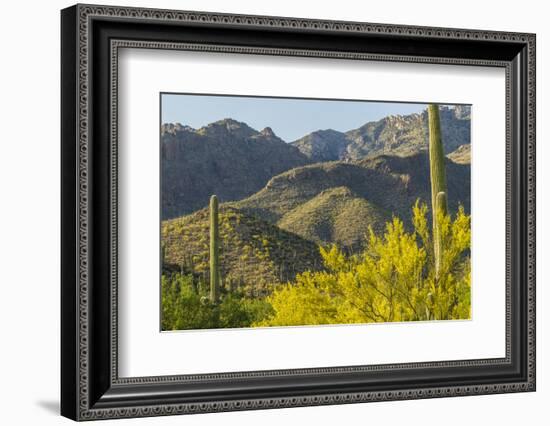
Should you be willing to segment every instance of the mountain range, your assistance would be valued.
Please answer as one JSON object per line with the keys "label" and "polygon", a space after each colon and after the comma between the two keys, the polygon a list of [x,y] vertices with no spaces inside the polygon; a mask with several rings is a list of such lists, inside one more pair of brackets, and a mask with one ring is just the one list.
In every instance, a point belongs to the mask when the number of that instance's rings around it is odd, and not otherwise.
{"label": "mountain range", "polygon": [[[427,111],[407,115],[390,115],[377,121],[369,122],[358,128],[345,132],[339,132],[331,129],[315,131],[291,143],[295,146],[312,161],[317,162],[340,160],[358,160],[368,156],[384,154],[397,155],[410,155],[427,148],[428,133],[427,122]],[[445,152],[449,153],[470,141],[470,124],[471,108],[467,106],[456,106],[452,107],[440,107],[440,119]]]}
{"label": "mountain range", "polygon": [[[389,116],[377,121],[369,122],[358,128],[343,133],[331,129],[315,131],[295,141],[288,143],[279,138],[268,126],[260,132],[243,123],[229,118],[218,121],[198,129],[176,123],[166,123],[161,126],[161,165],[162,219],[168,219],[191,213],[207,206],[210,195],[216,193],[221,201],[232,201],[241,200],[258,192],[274,177],[289,170],[321,162],[340,161],[351,163],[379,155],[410,156],[427,149],[427,113],[423,113],[400,116]],[[451,153],[463,145],[468,145],[470,140],[470,107],[466,106],[440,107],[441,123],[445,152]],[[461,158],[456,161],[463,163],[469,161],[469,151],[462,147]]]}
{"label": "mountain range", "polygon": [[[318,246],[335,243],[349,252],[356,252],[362,249],[370,227],[380,233],[392,216],[399,216],[409,229],[411,225],[411,209],[417,199],[429,205],[430,193],[429,162],[426,151],[405,157],[383,155],[364,159],[354,163],[339,161],[312,164],[291,169],[270,179],[264,188],[251,196],[238,201],[220,204],[220,235],[221,271],[226,288],[239,288],[251,297],[262,297],[270,293],[277,284],[294,280],[296,273],[318,270],[322,267]],[[209,251],[209,212],[207,207],[187,215],[162,222],[162,239],[165,249],[165,268],[196,274],[207,282]],[[454,213],[460,204],[470,212],[470,165],[447,160],[446,168],[450,211]]]}
{"label": "mountain range", "polygon": [[[190,273],[207,283],[209,270],[209,197],[215,193],[220,200],[220,260],[223,285],[231,289],[238,288],[251,297],[264,297],[279,283],[292,282],[297,273],[323,269],[318,246],[335,243],[349,252],[357,252],[363,248],[370,227],[379,234],[394,215],[401,218],[407,228],[411,227],[411,209],[417,199],[429,205],[431,198],[429,160],[427,150],[426,113],[403,116],[390,116],[345,133],[321,129],[289,144],[275,135],[269,127],[259,131],[232,119],[221,120],[198,129],[178,124],[164,124],[161,129],[162,157],[162,235],[165,270]],[[470,209],[470,108],[441,108],[444,149],[448,153],[446,165],[449,211],[454,214],[461,204],[468,213]]]}

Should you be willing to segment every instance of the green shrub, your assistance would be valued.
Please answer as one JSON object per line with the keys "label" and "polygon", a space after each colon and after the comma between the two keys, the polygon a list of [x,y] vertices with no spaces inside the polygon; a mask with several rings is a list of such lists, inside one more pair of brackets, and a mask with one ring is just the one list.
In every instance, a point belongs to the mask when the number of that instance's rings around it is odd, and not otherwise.
{"label": "green shrub", "polygon": [[173,330],[250,327],[253,323],[261,321],[273,314],[271,307],[265,300],[248,299],[242,294],[237,292],[222,294],[220,302],[214,305],[210,300],[208,287],[205,283],[194,283],[193,275],[182,275],[175,273],[169,276],[162,275],[162,331]]}

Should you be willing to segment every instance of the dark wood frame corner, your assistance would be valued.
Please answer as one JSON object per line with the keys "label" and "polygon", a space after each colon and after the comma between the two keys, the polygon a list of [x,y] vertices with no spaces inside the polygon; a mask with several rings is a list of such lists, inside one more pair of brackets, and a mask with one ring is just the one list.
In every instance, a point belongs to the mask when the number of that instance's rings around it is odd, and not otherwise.
{"label": "dark wood frame corner", "polygon": [[[75,420],[130,417],[330,404],[484,394],[535,390],[535,35],[531,34],[255,16],[85,5],[76,5],[61,12],[61,101],[62,222],[61,345],[61,414]],[[176,49],[369,60],[503,67],[506,71],[507,161],[506,167],[507,223],[506,283],[507,287],[507,325],[506,358],[371,366],[331,366],[315,369],[262,371],[205,375],[119,378],[117,364],[117,162],[116,139],[117,86],[117,52],[120,47]]]}

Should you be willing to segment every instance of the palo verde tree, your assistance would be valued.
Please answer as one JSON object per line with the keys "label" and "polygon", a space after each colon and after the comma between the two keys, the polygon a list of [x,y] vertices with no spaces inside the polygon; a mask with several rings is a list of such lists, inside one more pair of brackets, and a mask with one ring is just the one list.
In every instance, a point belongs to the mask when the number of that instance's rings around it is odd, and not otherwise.
{"label": "palo verde tree", "polygon": [[276,326],[410,321],[470,319],[470,260],[465,254],[470,246],[470,219],[461,206],[453,221],[449,215],[443,217],[441,224],[441,238],[444,249],[441,260],[441,277],[436,284],[434,266],[427,256],[432,242],[427,217],[428,207],[424,204],[417,203],[413,208],[413,230],[409,233],[400,219],[395,218],[387,224],[384,235],[377,235],[371,230],[367,237],[364,252],[355,254],[347,254],[335,245],[320,249],[325,269],[321,271],[307,271],[297,275],[295,281],[278,287],[267,299],[274,311],[266,318],[253,324],[257,326]]}

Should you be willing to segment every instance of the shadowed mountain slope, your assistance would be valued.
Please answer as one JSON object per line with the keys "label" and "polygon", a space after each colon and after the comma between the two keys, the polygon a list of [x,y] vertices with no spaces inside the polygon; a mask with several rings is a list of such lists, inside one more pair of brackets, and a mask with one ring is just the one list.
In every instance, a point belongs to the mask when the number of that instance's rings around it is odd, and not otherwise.
{"label": "shadowed mountain slope", "polygon": [[207,206],[210,195],[216,193],[221,201],[237,200],[252,194],[262,188],[271,177],[289,169],[309,163],[309,159],[296,148],[279,139],[269,127],[259,132],[242,123],[229,119],[225,119],[199,129],[195,129],[177,124],[164,124],[161,130],[161,166],[162,218],[167,219],[183,215]]}

